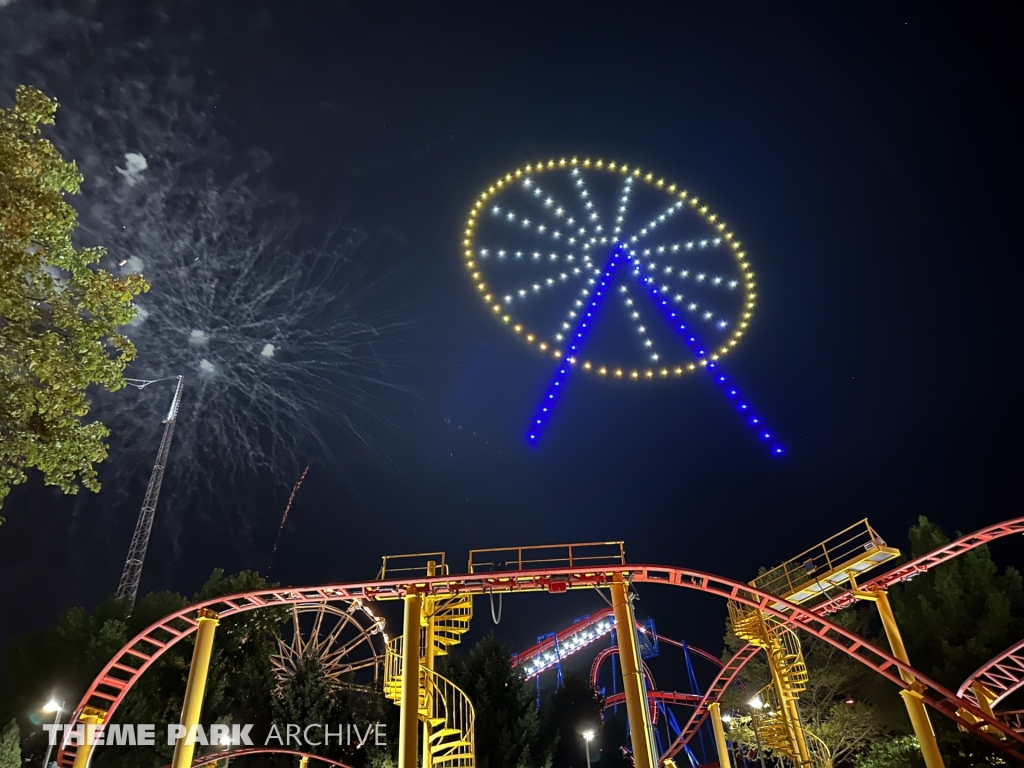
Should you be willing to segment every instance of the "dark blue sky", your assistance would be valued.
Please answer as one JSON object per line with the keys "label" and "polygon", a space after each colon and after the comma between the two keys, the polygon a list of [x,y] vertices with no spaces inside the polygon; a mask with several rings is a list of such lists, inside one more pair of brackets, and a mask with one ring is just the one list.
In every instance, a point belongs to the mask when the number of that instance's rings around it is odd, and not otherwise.
{"label": "dark blue sky", "polygon": [[[382,554],[439,549],[459,568],[471,547],[624,539],[631,561],[682,564],[745,580],[863,517],[899,546],[918,514],[966,531],[1020,512],[1020,412],[1014,368],[1018,331],[1021,95],[1002,10],[971,11],[955,4],[879,4],[874,7],[646,4],[291,4],[247,2],[178,10],[169,19],[175,34],[197,34],[189,63],[198,76],[197,92],[218,95],[216,126],[238,149],[259,146],[272,155],[271,182],[296,196],[323,221],[340,220],[370,232],[380,270],[393,272],[387,296],[410,321],[401,376],[415,395],[395,400],[394,429],[381,429],[377,454],[314,463],[281,542],[273,577],[288,583],[346,581],[372,576]],[[770,461],[714,387],[698,378],[644,387],[576,379],[540,448],[526,448],[522,429],[552,373],[551,364],[508,336],[479,304],[460,264],[459,234],[469,206],[482,186],[521,163],[561,155],[602,156],[656,169],[693,190],[724,215],[745,242],[759,281],[759,303],[750,332],[728,365],[748,395],[785,438],[786,459]],[[97,602],[115,587],[137,508],[120,510],[121,524],[65,534],[68,510],[51,496],[32,491],[13,497],[0,538],[0,601],[30,611],[38,627],[72,604]],[[282,490],[248,506],[252,544],[213,520],[186,523],[184,545],[172,558],[156,538],[142,589],[195,590],[214,566],[264,568],[292,478],[278,478]],[[721,635],[724,606],[674,595],[640,603],[672,634],[712,647]],[[501,634],[520,644],[601,603],[579,598],[508,604]],[[153,28],[153,14],[140,9],[130,21],[113,15],[106,23]]]}

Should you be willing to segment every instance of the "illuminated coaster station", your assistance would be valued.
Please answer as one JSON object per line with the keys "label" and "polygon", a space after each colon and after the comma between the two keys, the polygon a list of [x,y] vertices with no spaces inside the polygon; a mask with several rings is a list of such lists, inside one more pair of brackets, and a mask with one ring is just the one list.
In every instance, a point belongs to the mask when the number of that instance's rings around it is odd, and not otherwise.
{"label": "illuminated coaster station", "polygon": [[526,430],[527,443],[535,446],[542,437],[574,371],[582,371],[607,380],[651,382],[678,378],[691,373],[708,372],[747,425],[774,456],[785,450],[721,366],[721,359],[736,347],[748,328],[757,295],[748,255],[733,231],[697,197],[641,168],[600,160],[560,158],[528,164],[496,180],[473,203],[462,237],[464,264],[487,309],[509,330],[556,364],[555,374]]}
{"label": "illuminated coaster station", "polygon": [[[328,603],[346,605],[358,602],[371,613],[374,602],[401,601],[404,605],[403,636],[389,641],[385,649],[384,683],[388,696],[400,706],[399,768],[415,768],[422,744],[429,764],[475,768],[473,707],[463,693],[432,671],[429,660],[459,642],[472,618],[472,596],[521,593],[561,594],[571,590],[608,590],[616,627],[636,626],[629,598],[630,585],[648,584],[706,593],[732,602],[731,615],[751,642],[724,665],[676,739],[659,758],[655,749],[638,632],[616,632],[633,754],[637,768],[668,767],[706,716],[712,719],[721,768],[732,768],[717,699],[751,657],[763,648],[773,668],[772,690],[762,692],[778,706],[766,707],[761,721],[770,731],[773,717],[781,722],[779,743],[793,765],[821,765],[818,751],[807,740],[796,710],[802,655],[790,640],[793,630],[803,631],[843,652],[898,687],[908,707],[929,768],[942,765],[924,708],[929,707],[1013,760],[1024,761],[1024,735],[965,696],[959,696],[909,665],[894,622],[887,620],[886,588],[1000,537],[1024,533],[1024,517],[993,525],[871,579],[867,571],[899,554],[881,541],[865,520],[780,567],[788,585],[782,594],[681,566],[628,564],[621,542],[471,551],[466,573],[451,574],[443,554],[386,557],[378,579],[311,587],[272,587],[210,599],[173,612],[141,631],[112,657],[82,695],[69,722],[90,726],[81,742],[68,731],[57,753],[59,768],[87,768],[97,734],[102,734],[135,684],[165,652],[192,636],[195,641],[180,723],[186,735],[199,724],[215,629],[220,621],[248,611]],[[861,599],[873,600],[882,614],[893,650],[891,654],[824,617]],[[195,748],[183,737],[177,740],[172,768],[192,768]],[[810,591],[804,605],[786,599]],[[837,575],[847,573],[849,590]],[[766,575],[777,585],[775,568]],[[1002,676],[1011,665],[998,665]]]}

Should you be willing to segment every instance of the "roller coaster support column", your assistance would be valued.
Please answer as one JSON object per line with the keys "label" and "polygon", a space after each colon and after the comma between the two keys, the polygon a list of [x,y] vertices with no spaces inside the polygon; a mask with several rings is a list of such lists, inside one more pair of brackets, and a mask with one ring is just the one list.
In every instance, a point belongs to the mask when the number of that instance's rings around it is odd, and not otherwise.
{"label": "roller coaster support column", "polygon": [[[922,698],[923,686],[909,673],[901,669],[900,675],[911,687],[900,692],[908,712],[915,735],[920,745],[926,768],[944,768],[945,764],[939,750],[933,728]],[[893,656],[909,666],[910,662],[885,590],[869,591],[861,590],[857,587],[854,574],[850,571],[849,576],[853,594],[860,599],[871,601],[876,604]]]}
{"label": "roller coaster support column", "polygon": [[95,731],[104,721],[106,713],[100,710],[85,706],[79,718],[83,726],[83,732],[75,756],[73,768],[87,768],[95,739]]}
{"label": "roller coaster support column", "polygon": [[176,741],[171,768],[190,768],[195,750],[195,729],[199,723],[207,680],[215,630],[220,617],[210,609],[202,609],[197,613],[198,625],[181,718],[181,723],[186,733]]}
{"label": "roller coaster support column", "polygon": [[399,734],[399,768],[417,768],[417,748],[420,682],[420,639],[422,599],[414,588],[410,588],[405,597],[402,650],[402,671]]}
{"label": "roller coaster support column", "polygon": [[299,768],[308,768],[308,764],[309,760],[308,756],[301,756],[300,761]]}
{"label": "roller coaster support column", "polygon": [[729,753],[720,711],[720,703],[716,701],[709,704],[708,708],[712,723],[719,763],[720,768],[731,768]]}
{"label": "roller coaster support column", "polygon": [[617,638],[622,671],[627,711],[635,768],[657,768],[657,754],[654,747],[650,714],[642,672],[636,636],[634,615],[628,596],[628,585],[621,574],[615,574],[610,587],[613,610],[617,628]]}
{"label": "roller coaster support column", "polygon": [[[435,599],[427,595],[423,600],[422,611],[426,621],[424,636],[425,645],[421,653],[421,663],[428,672],[426,676],[429,680],[434,669],[434,623]],[[430,749],[431,725],[429,716],[423,720],[423,741],[422,768],[432,768],[432,757]],[[425,692],[426,711],[429,713],[433,711],[430,699],[433,693],[429,684]],[[428,560],[427,567],[427,576],[432,577],[436,575],[436,563]]]}

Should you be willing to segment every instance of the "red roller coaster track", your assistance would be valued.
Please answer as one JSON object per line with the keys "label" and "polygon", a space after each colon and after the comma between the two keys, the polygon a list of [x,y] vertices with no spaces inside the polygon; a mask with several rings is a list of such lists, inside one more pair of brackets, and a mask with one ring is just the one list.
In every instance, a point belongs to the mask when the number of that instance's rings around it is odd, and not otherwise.
{"label": "red roller coaster track", "polygon": [[[909,687],[900,677],[901,670],[912,675],[927,688],[922,701],[977,736],[1014,757],[1024,760],[1024,736],[981,711],[976,705],[960,697],[860,637],[809,610],[736,581],[689,569],[669,566],[619,564],[587,568],[553,568],[367,582],[296,589],[269,589],[215,598],[171,614],[140,633],[115,655],[92,683],[75,710],[74,723],[86,705],[106,710],[108,722],[137,679],[168,649],[192,633],[198,624],[191,616],[205,607],[225,618],[248,610],[323,601],[402,599],[410,587],[436,595],[530,592],[562,593],[569,589],[598,587],[610,583],[615,574],[622,574],[636,583],[651,583],[700,591],[752,607],[823,640],[858,660],[902,689]],[[62,743],[58,758],[61,768],[70,768],[77,746]],[[969,719],[958,714],[958,708],[974,717]],[[1005,737],[1004,743],[989,731]]]}
{"label": "red roller coaster track", "polygon": [[[910,580],[915,576],[973,549],[1005,536],[1024,532],[1024,517],[1001,522],[962,537],[918,558],[895,568],[861,585],[864,590],[886,589],[894,584]],[[704,701],[697,707],[684,727],[681,734],[670,746],[663,757],[673,757],[678,754],[694,735],[708,715],[708,704],[718,701],[750,659],[760,650],[749,644],[742,648],[729,660],[705,694]],[[857,598],[848,591],[810,609],[815,615],[828,616],[853,604]],[[990,668],[1000,657],[996,658],[981,668],[960,689],[961,695],[977,675]],[[1012,691],[1024,684],[1024,669],[1018,666]],[[978,702],[971,696],[967,699],[974,705]],[[1013,674],[1007,665],[1008,681]],[[1014,652],[1012,647],[1006,654]]]}
{"label": "red roller coaster track", "polygon": [[[648,691],[647,696],[652,705],[661,702],[668,704],[678,704],[692,706],[696,706],[701,702],[702,698],[699,694],[691,694],[667,691]],[[605,709],[625,703],[625,693],[617,693],[605,699],[604,704]]]}
{"label": "red roller coaster track", "polygon": [[[561,650],[567,639],[606,620],[614,621],[612,608],[605,608],[597,612],[575,622],[570,626],[551,637],[548,637],[527,649],[513,656],[515,666],[525,666],[533,659],[557,647],[560,649],[560,656],[562,660],[590,646],[583,645],[568,651]],[[718,667],[722,666],[721,660],[699,647],[688,645],[658,633],[657,638],[659,642],[664,642],[679,648],[685,647],[696,654],[705,658]],[[598,683],[597,676],[600,665],[610,654],[617,653],[617,648],[612,646],[602,650],[597,656],[591,667],[591,684],[596,687]],[[647,631],[641,622],[637,622],[637,629],[646,635]],[[541,673],[550,667],[546,667]]]}
{"label": "red roller coaster track", "polygon": [[[590,675],[591,685],[596,688],[599,684],[599,678],[600,668],[604,661],[610,656],[618,653],[618,648],[614,646],[603,648],[597,655],[592,663]],[[685,646],[691,651],[705,658],[718,667],[724,666],[721,661],[713,655],[695,646]],[[663,641],[678,647],[683,647],[683,643],[668,638],[659,634],[658,637],[659,642]]]}
{"label": "red roller coaster track", "polygon": [[308,759],[339,768],[351,768],[347,764],[325,757],[309,753],[279,748],[253,747],[234,750],[215,752],[195,758],[192,763],[192,768],[213,764],[225,759],[229,760],[238,757],[259,754],[279,754]]}
{"label": "red roller coaster track", "polygon": [[1024,685],[1024,640],[1021,640],[983,665],[968,677],[959,690],[957,694],[977,704],[977,697],[971,686],[976,682],[981,683],[994,693],[995,697],[991,704],[994,707],[1009,695]]}
{"label": "red roller coaster track", "polygon": [[530,661],[548,651],[558,648],[562,660],[576,651],[565,652],[563,648],[567,639],[601,623],[606,620],[614,621],[612,608],[608,607],[601,610],[574,623],[569,627],[557,633],[552,637],[548,637],[522,652],[514,655],[514,665],[525,668]]}

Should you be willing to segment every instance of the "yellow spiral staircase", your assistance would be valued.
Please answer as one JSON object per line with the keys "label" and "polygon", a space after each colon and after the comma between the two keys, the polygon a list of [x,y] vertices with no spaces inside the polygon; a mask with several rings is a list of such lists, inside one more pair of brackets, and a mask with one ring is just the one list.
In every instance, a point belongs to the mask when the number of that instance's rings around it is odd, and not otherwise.
{"label": "yellow spiral staircase", "polygon": [[[436,657],[446,655],[468,630],[473,613],[472,598],[469,594],[443,598],[425,598],[421,624],[418,715],[424,726],[424,758],[421,764],[425,768],[475,768],[474,724],[475,714],[472,704],[464,692],[453,683],[434,671],[433,662]],[[402,704],[403,653],[403,636],[391,640],[386,646],[384,681],[384,695],[398,705]]]}
{"label": "yellow spiral staircase", "polygon": [[783,624],[756,610],[731,602],[729,608],[733,631],[737,636],[756,646],[764,648],[772,675],[772,682],[757,694],[762,706],[753,718],[763,747],[785,758],[799,768],[832,768],[831,754],[826,744],[802,727],[797,707],[798,695],[807,688],[808,673],[798,637]]}

